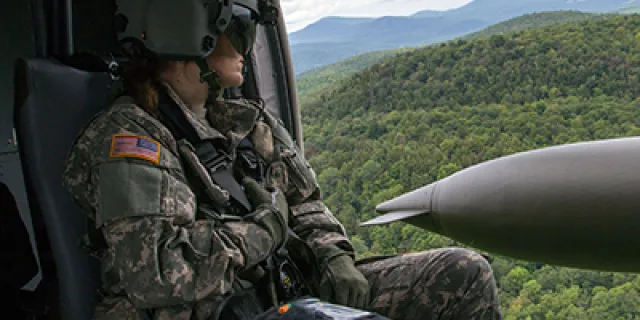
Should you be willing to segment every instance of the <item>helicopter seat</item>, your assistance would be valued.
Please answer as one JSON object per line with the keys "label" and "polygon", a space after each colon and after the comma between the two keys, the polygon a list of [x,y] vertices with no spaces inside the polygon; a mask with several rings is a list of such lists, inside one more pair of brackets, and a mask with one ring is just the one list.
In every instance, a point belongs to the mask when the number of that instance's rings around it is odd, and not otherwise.
{"label": "helicopter seat", "polygon": [[71,196],[62,185],[62,175],[70,147],[80,131],[91,119],[94,115],[107,106],[113,80],[108,72],[80,69],[53,59],[32,58],[34,59],[19,59],[15,64],[14,83],[15,88],[14,117],[19,149],[27,188],[30,208],[43,218],[54,261],[58,286],[57,294],[59,318],[67,320],[86,320],[92,317],[100,284],[99,261],[91,256],[80,246],[81,238],[86,230],[86,216],[75,203]]}

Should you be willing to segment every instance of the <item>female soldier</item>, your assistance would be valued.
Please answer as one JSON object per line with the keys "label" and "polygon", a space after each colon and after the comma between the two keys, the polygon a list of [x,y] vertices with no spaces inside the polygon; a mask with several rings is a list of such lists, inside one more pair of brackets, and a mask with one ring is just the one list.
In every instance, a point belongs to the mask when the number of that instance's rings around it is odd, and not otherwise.
{"label": "female soldier", "polygon": [[[444,249],[355,265],[353,248],[342,226],[323,203],[313,171],[281,125],[263,109],[261,103],[245,100],[221,100],[222,88],[239,86],[243,81],[242,66],[255,38],[255,18],[259,16],[257,0],[215,1],[142,1],[127,0],[118,4],[119,16],[123,25],[120,36],[131,59],[124,73],[125,94],[92,121],[79,136],[70,154],[64,178],[65,184],[81,207],[86,211],[104,240],[100,253],[103,277],[103,296],[96,310],[96,319],[209,319],[218,315],[226,297],[260,286],[265,276],[264,262],[285,245],[289,229],[306,243],[315,257],[319,275],[311,285],[321,299],[352,307],[369,309],[399,319],[432,319],[436,318],[493,319],[501,317],[495,285],[489,265],[480,255],[462,249]],[[255,294],[243,297],[237,316],[249,319],[269,305]],[[228,159],[234,175],[245,187],[235,189],[228,176],[215,176],[226,172],[224,168],[211,175],[212,163]],[[257,167],[264,167],[263,174],[254,174]]]}

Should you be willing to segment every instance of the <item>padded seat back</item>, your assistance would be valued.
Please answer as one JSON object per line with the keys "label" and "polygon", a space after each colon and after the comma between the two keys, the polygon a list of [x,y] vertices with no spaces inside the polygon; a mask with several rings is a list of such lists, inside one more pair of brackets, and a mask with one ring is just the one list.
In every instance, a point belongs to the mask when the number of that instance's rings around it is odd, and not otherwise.
{"label": "padded seat back", "polygon": [[99,111],[107,106],[112,82],[108,72],[89,72],[74,68],[51,59],[19,59],[15,66],[15,93],[14,117],[18,142],[31,210],[37,210],[43,217],[55,262],[58,286],[58,299],[61,319],[70,320],[86,320],[92,317],[100,284],[99,261],[86,253],[80,246],[80,240],[86,229],[86,214],[80,211],[70,195],[62,185],[62,175],[70,147],[80,131]]}

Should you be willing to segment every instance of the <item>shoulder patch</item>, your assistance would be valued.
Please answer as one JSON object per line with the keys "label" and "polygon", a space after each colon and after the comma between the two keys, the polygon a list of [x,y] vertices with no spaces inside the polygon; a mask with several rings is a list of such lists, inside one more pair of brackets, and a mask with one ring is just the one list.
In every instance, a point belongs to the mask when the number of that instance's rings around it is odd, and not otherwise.
{"label": "shoulder patch", "polygon": [[124,157],[144,159],[152,162],[158,165],[160,158],[160,150],[161,148],[160,143],[152,139],[146,137],[134,135],[115,134],[112,138],[111,146],[109,156],[111,158]]}

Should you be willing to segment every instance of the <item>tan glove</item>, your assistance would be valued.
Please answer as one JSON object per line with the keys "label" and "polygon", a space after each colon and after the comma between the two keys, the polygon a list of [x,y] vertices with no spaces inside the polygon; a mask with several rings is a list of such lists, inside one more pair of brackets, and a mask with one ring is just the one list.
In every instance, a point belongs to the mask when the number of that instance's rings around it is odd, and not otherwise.
{"label": "tan glove", "polygon": [[353,258],[345,254],[332,259],[322,273],[318,289],[319,289],[320,298],[327,300],[328,302],[359,309],[363,309],[368,306],[369,300],[369,286],[368,282],[361,272],[355,267]]}

